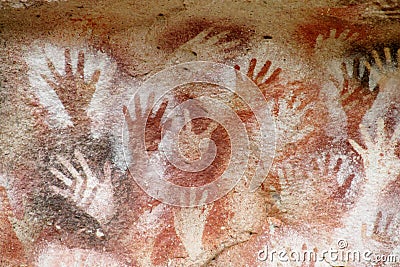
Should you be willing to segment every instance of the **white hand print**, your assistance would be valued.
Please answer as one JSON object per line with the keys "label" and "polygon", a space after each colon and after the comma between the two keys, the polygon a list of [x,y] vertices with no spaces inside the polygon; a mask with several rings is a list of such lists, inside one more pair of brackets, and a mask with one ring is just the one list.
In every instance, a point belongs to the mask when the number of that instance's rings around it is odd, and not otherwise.
{"label": "white hand print", "polygon": [[304,94],[296,92],[291,92],[290,99],[279,99],[277,105],[274,109],[277,109],[276,117],[276,121],[277,140],[280,140],[277,148],[283,148],[287,144],[296,142],[304,138],[314,131],[314,126],[310,125],[304,124],[304,120],[305,118],[311,110],[311,107],[304,98]]}
{"label": "white hand print", "polygon": [[388,136],[383,119],[379,118],[377,121],[377,127],[373,138],[364,125],[360,123],[360,129],[361,137],[364,142],[366,148],[361,147],[358,143],[350,139],[349,142],[362,158],[365,171],[365,180],[359,192],[360,197],[354,205],[345,221],[346,229],[354,229],[348,234],[354,236],[354,232],[359,230],[362,238],[366,241],[366,237],[372,237],[376,228],[376,219],[380,210],[379,204],[379,200],[387,186],[397,178],[400,173],[400,159],[396,154],[396,147],[400,133],[400,125],[397,125],[391,137]]}
{"label": "white hand print", "polygon": [[74,154],[80,165],[85,176],[83,177],[70,161],[59,155],[57,157],[58,161],[67,169],[74,180],[72,180],[55,168],[50,168],[51,172],[69,188],[65,190],[55,186],[52,186],[52,190],[56,193],[72,201],[75,205],[83,210],[88,214],[98,220],[102,224],[108,223],[114,213],[113,188],[111,180],[112,172],[110,163],[106,162],[104,165],[104,172],[101,178],[99,179],[94,175],[82,153],[76,149]]}
{"label": "white hand print", "polygon": [[[176,231],[182,242],[192,261],[200,260],[201,256],[204,251],[202,240],[205,225],[206,225],[209,212],[213,208],[213,203],[204,206],[194,207],[182,207],[175,212],[174,217],[174,224]],[[202,204],[206,202],[207,196],[207,191],[205,191],[200,201],[195,201],[195,194],[191,195],[189,203],[190,206],[198,204]],[[182,202],[185,206],[187,204],[183,198]]]}
{"label": "white hand print", "polygon": [[384,119],[380,118],[377,121],[377,126],[374,139],[363,124],[360,124],[360,132],[366,148],[361,147],[360,145],[353,140],[349,140],[350,143],[357,152],[362,157],[367,179],[366,183],[379,192],[385,188],[389,183],[395,180],[400,173],[400,159],[396,154],[396,146],[399,140],[400,134],[400,124],[397,125],[391,137],[389,137],[387,132],[385,129]]}

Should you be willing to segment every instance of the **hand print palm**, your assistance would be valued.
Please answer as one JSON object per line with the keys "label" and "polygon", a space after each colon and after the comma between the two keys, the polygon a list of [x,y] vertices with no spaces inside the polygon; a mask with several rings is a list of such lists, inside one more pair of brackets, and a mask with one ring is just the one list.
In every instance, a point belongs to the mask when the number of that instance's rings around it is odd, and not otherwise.
{"label": "hand print palm", "polygon": [[104,164],[104,172],[100,180],[94,175],[82,153],[78,150],[75,150],[75,157],[78,161],[85,175],[84,179],[80,172],[74,167],[70,161],[61,156],[57,156],[58,160],[69,172],[69,174],[75,179],[72,180],[55,168],[50,168],[50,171],[69,188],[65,190],[55,186],[51,186],[54,192],[72,201],[77,206],[82,209],[90,215],[98,220],[101,224],[105,224],[110,220],[114,213],[113,188],[111,180],[112,172],[109,161]]}
{"label": "hand print palm", "polygon": [[71,117],[72,121],[75,127],[80,121],[88,121],[86,110],[96,89],[96,85],[100,77],[100,70],[96,70],[93,74],[91,79],[88,83],[84,78],[84,67],[85,59],[83,51],[80,51],[78,55],[78,60],[75,74],[73,73],[71,55],[70,49],[65,49],[65,75],[60,74],[56,69],[52,61],[47,57],[47,65],[52,74],[52,79],[43,74],[41,76],[56,93],[67,111]]}
{"label": "hand print palm", "polygon": [[[181,131],[179,137],[179,148],[182,155],[190,162],[197,160],[201,157],[201,148],[207,149],[211,135],[219,125],[215,122],[211,122],[205,130],[199,134],[196,134],[193,129],[193,123],[190,119],[190,115],[188,110],[185,110],[184,113],[187,122],[189,121]],[[204,145],[204,140],[208,141]]]}

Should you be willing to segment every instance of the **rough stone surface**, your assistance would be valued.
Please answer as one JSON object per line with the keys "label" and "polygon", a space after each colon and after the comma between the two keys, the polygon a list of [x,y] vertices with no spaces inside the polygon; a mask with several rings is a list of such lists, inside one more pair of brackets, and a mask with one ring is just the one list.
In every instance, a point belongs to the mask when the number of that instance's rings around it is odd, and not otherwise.
{"label": "rough stone surface", "polygon": [[[396,1],[300,0],[280,1],[267,0],[219,1],[166,0],[156,1],[82,1],[1,0],[0,5],[0,266],[390,266],[398,266],[400,261],[399,217],[400,131],[400,38],[400,4]],[[189,83],[180,83],[191,70],[194,78]],[[176,85],[162,96],[161,91],[167,83]],[[197,73],[201,66],[220,66]],[[166,184],[173,184],[178,191],[169,190]],[[148,87],[160,75],[165,78]],[[217,187],[206,187],[222,181]]]}

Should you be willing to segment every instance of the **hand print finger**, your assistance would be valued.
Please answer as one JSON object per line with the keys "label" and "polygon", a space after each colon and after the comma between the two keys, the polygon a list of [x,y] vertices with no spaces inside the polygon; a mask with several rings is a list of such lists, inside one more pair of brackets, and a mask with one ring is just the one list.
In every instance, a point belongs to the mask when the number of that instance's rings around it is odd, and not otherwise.
{"label": "hand print finger", "polygon": [[101,182],[107,183],[111,183],[111,179],[112,173],[111,163],[108,161],[107,160],[104,164],[103,170],[104,174],[102,177],[103,177]]}
{"label": "hand print finger", "polygon": [[391,52],[389,47],[384,47],[384,53],[387,66],[388,65],[392,64],[392,59]]}
{"label": "hand print finger", "polygon": [[154,116],[153,117],[154,119],[158,119],[157,122],[158,125],[160,125],[162,116],[163,116],[168,106],[169,101],[168,100],[164,100],[166,101],[163,101],[159,108],[156,112]]}
{"label": "hand print finger", "polygon": [[228,31],[224,31],[220,33],[219,33],[215,35],[214,35],[207,40],[207,44],[212,45],[216,45],[219,41],[220,43],[220,40],[226,37],[229,32]]}
{"label": "hand print finger", "polygon": [[254,76],[254,71],[257,63],[257,59],[256,58],[252,58],[249,64],[248,73],[247,71],[247,75],[252,81]]}
{"label": "hand print finger", "polygon": [[70,78],[72,78],[73,77],[72,64],[70,49],[68,48],[66,48],[65,51],[65,75]]}
{"label": "hand print finger", "polygon": [[73,196],[69,190],[65,190],[53,185],[51,185],[50,188],[54,193],[63,197],[67,199],[73,199]]}
{"label": "hand print finger", "polygon": [[46,57],[46,60],[48,68],[57,82],[60,84],[62,81],[62,77],[56,69],[53,63],[50,59]]}
{"label": "hand print finger", "polygon": [[317,50],[321,48],[323,45],[324,40],[324,36],[321,34],[319,34],[316,39],[316,43],[315,47]]}
{"label": "hand print finger", "polygon": [[338,39],[343,40],[341,41],[345,41],[349,35],[350,31],[350,29],[346,29],[339,35]]}
{"label": "hand print finger", "polygon": [[383,118],[378,118],[377,123],[376,135],[375,142],[377,145],[383,144],[385,142],[386,138],[385,124]]}
{"label": "hand print finger", "polygon": [[372,55],[376,65],[378,66],[379,70],[383,72],[384,71],[383,64],[379,55],[377,51],[375,50],[373,50],[372,53]]}
{"label": "hand print finger", "polygon": [[[79,51],[78,58],[77,66],[76,77],[82,80],[84,80],[84,68],[85,56],[83,51]],[[92,80],[93,82],[93,77]]]}
{"label": "hand print finger", "polygon": [[91,186],[97,184],[98,181],[96,177],[95,177],[82,153],[77,149],[75,149],[74,153],[82,168],[88,181],[89,181],[89,186]]}
{"label": "hand print finger", "polygon": [[336,29],[332,29],[330,30],[330,34],[329,38],[334,39],[336,38]]}
{"label": "hand print finger", "polygon": [[192,121],[190,115],[190,111],[187,109],[185,109],[184,112],[184,118],[186,123],[185,126],[185,131],[191,133],[189,132],[193,132],[192,129]]}
{"label": "hand print finger", "polygon": [[278,68],[273,71],[273,73],[261,84],[269,84],[276,80],[279,76],[279,74],[280,74],[282,70],[281,68]]}
{"label": "hand print finger", "polygon": [[353,78],[357,78],[360,77],[361,73],[360,66],[360,60],[359,58],[355,58],[353,61],[353,69],[352,74]]}
{"label": "hand print finger", "polygon": [[146,106],[146,109],[145,114],[142,115],[149,116],[151,112],[151,111],[153,108],[155,101],[155,93],[153,92],[151,92],[148,99]]}
{"label": "hand print finger", "polygon": [[367,147],[373,144],[374,143],[370,134],[368,131],[367,127],[363,124],[360,124],[359,129],[360,127],[360,131],[362,138],[362,139]]}
{"label": "hand print finger", "polygon": [[71,162],[60,155],[57,155],[57,160],[67,169],[74,179],[82,179],[81,176],[74,166],[71,163]]}
{"label": "hand print finger", "polygon": [[52,167],[51,166],[50,171],[52,174],[66,185],[69,187],[71,187],[73,185],[73,181],[65,176],[65,175],[56,169]]}
{"label": "hand print finger", "polygon": [[204,137],[209,138],[211,135],[217,128],[219,124],[213,121],[208,125],[208,126],[206,130],[203,132],[202,136],[206,136]]}
{"label": "hand print finger", "polygon": [[354,33],[350,36],[347,38],[347,42],[351,43],[355,41],[356,41],[359,36],[359,34],[360,33],[356,32]]}
{"label": "hand print finger", "polygon": [[97,84],[99,80],[101,73],[101,71],[99,70],[95,70],[93,74],[90,82],[89,85],[93,86]]}
{"label": "hand print finger", "polygon": [[266,61],[261,69],[255,78],[255,82],[257,85],[262,83],[262,81],[264,78],[266,74],[270,68],[272,63],[269,59],[268,61]]}
{"label": "hand print finger", "polygon": [[358,154],[362,156],[363,155],[366,153],[366,149],[362,148],[358,143],[351,139],[349,139],[349,142],[354,149]]}
{"label": "hand print finger", "polygon": [[202,31],[194,38],[187,43],[188,44],[199,42],[200,44],[200,42],[204,42],[205,40],[211,33],[214,29],[213,27],[206,29]]}
{"label": "hand print finger", "polygon": [[134,98],[135,109],[135,113],[136,119],[137,120],[142,117],[142,111],[140,97],[137,93]]}

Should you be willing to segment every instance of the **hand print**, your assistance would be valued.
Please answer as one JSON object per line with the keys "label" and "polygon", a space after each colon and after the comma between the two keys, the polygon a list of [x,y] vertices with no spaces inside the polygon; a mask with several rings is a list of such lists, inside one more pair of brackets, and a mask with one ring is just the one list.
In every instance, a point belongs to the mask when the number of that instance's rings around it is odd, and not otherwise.
{"label": "hand print", "polygon": [[396,154],[396,148],[399,141],[400,133],[400,124],[397,125],[391,137],[389,137],[387,132],[385,129],[384,119],[380,118],[377,121],[377,126],[374,139],[363,124],[360,124],[360,129],[361,137],[364,142],[366,148],[364,148],[352,139],[348,140],[355,150],[362,158],[367,178],[366,183],[377,193],[384,189],[391,182],[395,180],[400,173],[400,159]]}
{"label": "hand print", "polygon": [[[339,224],[341,216],[347,211],[347,206],[354,198],[353,192],[355,187],[355,182],[359,179],[358,175],[351,167],[351,159],[346,155],[329,153],[323,154],[313,154],[307,163],[300,163],[295,157],[291,160],[284,160],[276,164],[270,179],[275,179],[274,187],[278,195],[274,197],[276,207],[281,211],[285,212],[280,214],[287,217],[286,212],[290,214],[288,218],[297,222],[307,223],[311,225],[318,221],[323,221],[332,224]],[[321,202],[320,199],[330,199],[326,202]],[[304,216],[303,210],[307,210],[307,216]],[[329,214],[322,211],[329,210]],[[292,206],[294,202],[297,206]],[[311,205],[313,209],[308,209]]]}
{"label": "hand print", "polygon": [[[168,100],[164,100],[154,115],[150,116],[154,105],[155,97],[154,93],[151,93],[148,98],[146,106],[143,113],[139,95],[135,95],[134,99],[135,111],[135,119],[133,119],[129,112],[128,108],[125,106],[123,107],[123,111],[127,124],[130,137],[129,141],[132,146],[136,146],[135,142],[139,140],[138,138],[132,138],[139,135],[145,134],[146,138],[146,151],[154,151],[158,150],[158,146],[161,141],[162,136],[162,127],[161,122],[165,112],[168,105]],[[143,125],[146,125],[145,132],[143,132]]]}
{"label": "hand print", "polygon": [[379,211],[376,217],[376,220],[374,225],[372,234],[371,238],[376,241],[380,243],[388,244],[392,244],[396,241],[393,240],[396,235],[398,231],[399,226],[395,217],[395,215],[389,215],[389,214],[385,216],[382,212],[383,211]]}
{"label": "hand print", "polygon": [[169,59],[170,64],[174,64],[191,61],[198,60],[209,60],[215,58],[216,55],[220,54],[225,51],[236,47],[239,43],[239,41],[234,41],[224,42],[221,40],[225,39],[229,32],[228,31],[224,31],[217,34],[213,35],[214,28],[210,28],[205,30],[200,33],[195,37],[178,48],[173,55]]}
{"label": "hand print", "polygon": [[325,63],[329,59],[342,55],[345,48],[357,39],[358,33],[351,34],[349,29],[344,30],[338,37],[336,29],[331,29],[330,32],[329,37],[325,38],[323,34],[318,35],[316,40],[315,49],[316,59],[320,62]]}
{"label": "hand print", "polygon": [[330,196],[329,197],[338,201],[342,201],[347,198],[348,198],[351,192],[350,191],[353,181],[356,176],[355,172],[352,168],[352,163],[350,158],[346,155],[339,154],[335,154],[329,151],[325,153],[319,157],[314,159],[312,163],[314,165],[312,172],[307,173],[310,178],[314,176],[327,182],[330,185],[327,187],[321,187],[322,190],[326,190],[326,194]]}
{"label": "hand print", "polygon": [[53,76],[51,79],[45,75],[41,74],[42,77],[50,87],[54,90],[70,116],[74,126],[78,125],[81,123],[89,123],[90,121],[87,115],[87,109],[94,93],[96,90],[96,86],[100,77],[100,70],[95,70],[90,81],[85,81],[84,74],[85,56],[83,51],[80,51],[78,55],[78,60],[75,75],[73,72],[71,54],[69,47],[65,51],[65,68],[64,66],[65,75],[60,74],[56,69],[52,61],[46,57],[47,65]]}
{"label": "hand print", "polygon": [[346,219],[345,224],[348,229],[358,229],[362,237],[372,236],[376,223],[377,216],[381,208],[379,203],[389,184],[396,180],[400,172],[400,159],[396,154],[396,147],[398,142],[400,131],[400,125],[398,125],[390,138],[385,128],[384,119],[380,118],[377,121],[377,127],[375,131],[375,136],[371,136],[366,127],[360,123],[360,130],[361,136],[366,148],[363,147],[353,140],[348,140],[354,149],[361,157],[363,162],[365,173],[365,178],[358,194],[360,196]]}
{"label": "hand print", "polygon": [[[213,208],[213,203],[204,206],[194,207],[182,207],[175,211],[174,218],[174,224],[177,234],[180,238],[188,253],[191,260],[195,261],[200,260],[199,258],[204,251],[202,242],[203,234],[209,212]],[[189,206],[192,206],[205,203],[207,198],[207,190],[203,194],[202,199],[198,200],[195,199],[196,195],[194,194],[190,196]],[[182,204],[186,206],[188,204],[186,199],[182,199]]]}
{"label": "hand print", "polygon": [[348,134],[351,139],[356,138],[358,139],[358,127],[367,111],[371,108],[379,92],[379,90],[370,91],[368,83],[369,81],[369,69],[365,68],[363,73],[361,76],[360,60],[356,57],[353,62],[353,68],[352,75],[348,74],[346,63],[342,63],[341,69],[343,77],[343,84],[341,87],[338,81],[333,78],[331,79],[335,85],[339,90],[339,100],[347,116],[347,122]]}
{"label": "hand print", "polygon": [[98,220],[99,223],[104,224],[110,221],[115,211],[114,206],[112,178],[112,170],[109,161],[104,164],[103,173],[99,177],[99,178],[94,175],[82,153],[76,149],[74,154],[82,169],[85,176],[83,178],[79,171],[74,167],[70,161],[59,155],[56,157],[62,166],[68,170],[69,174],[68,176],[72,176],[73,180],[69,178],[60,171],[54,168],[50,168],[51,173],[67,186],[67,189],[62,189],[56,186],[52,186],[52,190],[56,193],[72,201],[75,205],[83,210],[88,214]]}
{"label": "hand print", "polygon": [[4,219],[8,220],[8,221],[12,227],[13,232],[12,235],[15,235],[18,239],[19,243],[15,245],[18,246],[22,245],[27,246],[31,245],[33,241],[37,240],[39,233],[36,231],[39,231],[40,227],[38,223],[37,218],[34,218],[29,212],[24,212],[23,217],[20,219],[16,217],[13,210],[8,197],[6,188],[0,186],[0,220],[4,215]]}
{"label": "hand print", "polygon": [[380,19],[391,19],[395,20],[400,18],[400,5],[397,0],[375,0],[377,1],[373,1],[374,6],[373,6],[367,10],[365,16],[372,17],[376,17]]}
{"label": "hand print", "polygon": [[[399,79],[400,77],[400,70],[398,66],[398,62],[400,61],[400,49],[397,50],[395,55],[392,55],[392,51],[388,47],[384,47],[383,50],[384,58],[381,57],[377,50],[372,50],[371,54],[374,64],[367,61],[365,64],[371,75],[370,89],[373,90],[376,86],[380,88],[385,87],[387,82],[392,78]],[[392,57],[395,56],[395,59]]]}
{"label": "hand print", "polygon": [[[254,75],[254,71],[257,63],[257,59],[253,58],[250,62],[247,74],[248,77],[259,87],[265,97],[266,93],[267,87],[277,81],[282,70],[281,68],[276,68],[273,72],[269,77],[265,79],[265,77],[270,68],[272,63],[268,59],[265,63],[259,72],[255,77]],[[240,70],[240,66],[239,65],[235,65],[235,70]]]}
{"label": "hand print", "polygon": [[312,101],[304,91],[299,88],[295,88],[288,92],[288,96],[277,99],[273,110],[276,120],[276,126],[277,140],[280,140],[277,149],[282,149],[286,144],[295,143],[306,137],[313,132],[315,128],[312,124],[306,123],[306,120],[312,111]]}

